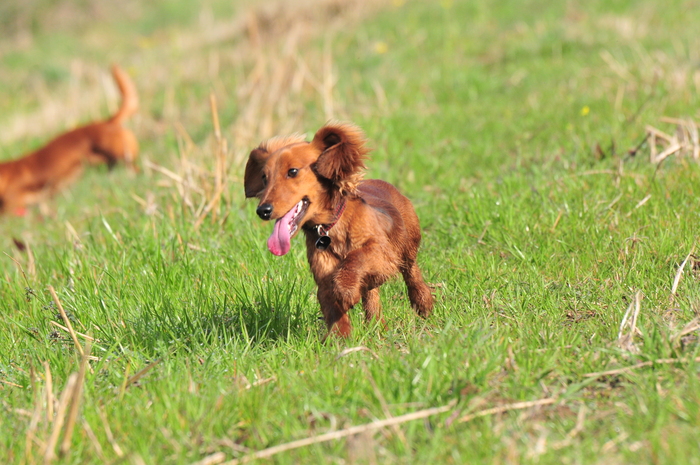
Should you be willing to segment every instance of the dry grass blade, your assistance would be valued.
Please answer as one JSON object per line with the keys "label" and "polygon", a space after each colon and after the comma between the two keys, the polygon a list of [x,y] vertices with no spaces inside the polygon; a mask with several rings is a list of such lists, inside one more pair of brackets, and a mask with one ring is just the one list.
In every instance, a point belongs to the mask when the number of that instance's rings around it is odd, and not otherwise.
{"label": "dry grass blade", "polygon": [[106,463],[106,461],[102,447],[99,442],[94,432],[86,419],[83,416],[82,421],[83,428],[87,436],[90,440],[97,454],[104,463]]}
{"label": "dry grass blade", "polygon": [[668,143],[672,142],[674,138],[670,135],[652,126],[647,125],[646,129],[647,133],[648,133],[657,139],[660,139]]}
{"label": "dry grass blade", "polygon": [[334,112],[333,89],[337,81],[337,80],[333,73],[332,58],[330,47],[330,43],[327,41],[324,46],[323,61],[323,89],[322,96],[326,120],[330,120],[334,118]]}
{"label": "dry grass blade", "polygon": [[[374,378],[370,372],[365,364],[363,364],[363,370],[365,373],[367,378],[370,382],[374,391],[375,395],[379,401],[384,415],[387,418],[392,418],[392,415],[388,407],[388,405],[383,395],[379,389]],[[403,432],[398,425],[392,425],[392,429],[404,446],[408,446],[408,442]]]}
{"label": "dry grass blade", "polygon": [[364,351],[369,352],[372,356],[373,358],[378,359],[380,359],[378,355],[368,348],[364,346],[357,346],[355,347],[345,348],[337,355],[336,360],[353,353]]}
{"label": "dry grass blade", "polygon": [[198,461],[191,464],[192,465],[214,465],[219,464],[226,459],[226,455],[222,452],[216,452]]}
{"label": "dry grass blade", "polygon": [[82,347],[79,342],[76,334],[73,328],[53,287],[54,286],[49,285],[48,288],[66,326],[70,334],[76,348],[76,349],[82,358],[84,352]]}
{"label": "dry grass blade", "polygon": [[[70,332],[69,328],[58,323],[54,321],[50,321],[50,324],[66,332],[70,333]],[[93,342],[96,340],[91,336],[81,333],[82,332],[75,331],[76,335],[81,337],[86,340]]]}
{"label": "dry grass blade", "polygon": [[563,213],[563,212],[561,209],[558,213],[557,217],[554,222],[549,231],[553,233],[557,227],[562,217]]}
{"label": "dry grass blade", "polygon": [[700,317],[695,317],[682,328],[677,334],[673,336],[672,341],[672,347],[676,348],[682,345],[683,339],[686,336],[692,333],[700,331]]}
{"label": "dry grass blade", "polygon": [[210,104],[214,129],[215,137],[217,141],[221,140],[221,133],[219,120],[217,107],[215,95],[212,92],[210,95]]}
{"label": "dry grass blade", "polygon": [[144,165],[149,168],[153,170],[161,173],[173,180],[177,183],[181,185],[186,185],[190,188],[194,190],[198,193],[203,194],[204,192],[200,189],[196,187],[191,185],[184,179],[180,176],[168,169],[154,163],[149,160],[144,160]]}
{"label": "dry grass blade", "polygon": [[660,121],[677,125],[689,124],[692,125],[697,128],[700,128],[700,123],[697,123],[691,120],[686,120],[677,118],[667,117],[662,117],[661,116]]}
{"label": "dry grass blade", "polygon": [[687,324],[686,325],[679,333],[677,337],[679,338],[699,330],[700,328],[700,317],[696,317]]}
{"label": "dry grass blade", "polygon": [[120,401],[122,400],[127,387],[127,384],[130,378],[129,373],[130,375],[131,363],[127,361],[123,382],[120,387],[118,397]]}
{"label": "dry grass blade", "polygon": [[652,163],[656,164],[660,163],[668,157],[673,154],[680,151],[684,147],[678,143],[674,143],[671,145],[655,157],[652,161]]}
{"label": "dry grass blade", "polygon": [[112,448],[118,457],[124,457],[124,453],[121,448],[116,441],[113,434],[111,429],[106,415],[102,408],[97,410],[100,416],[106,436]]}
{"label": "dry grass blade", "polygon": [[700,159],[700,133],[699,129],[698,124],[692,121],[688,121],[686,126],[689,130],[692,145],[693,149],[693,158],[696,160]]}
{"label": "dry grass blade", "polygon": [[26,247],[27,259],[27,272],[30,277],[34,279],[36,278],[36,265],[34,255],[29,241],[25,236],[24,241]]}
{"label": "dry grass blade", "polygon": [[693,245],[689,253],[678,269],[673,282],[671,292],[671,301],[675,298],[676,293],[683,271],[688,261],[693,255],[695,246]]}
{"label": "dry grass blade", "polygon": [[618,76],[624,80],[632,82],[634,79],[626,66],[622,64],[613,56],[611,52],[607,50],[600,51],[600,56],[606,63]]}
{"label": "dry grass blade", "polygon": [[608,441],[602,446],[601,451],[604,455],[614,450],[616,446],[626,440],[631,434],[627,432],[623,432],[615,438]]}
{"label": "dry grass blade", "polygon": [[573,429],[569,431],[564,439],[552,445],[552,448],[556,450],[569,446],[577,435],[583,431],[586,414],[587,410],[585,404],[581,404],[577,416],[577,420],[575,425]]}
{"label": "dry grass blade", "polygon": [[556,403],[559,399],[555,398],[544,398],[544,399],[506,404],[501,406],[490,408],[466,415],[457,420],[457,423],[461,423],[468,422],[476,418],[516,410],[520,410],[543,405],[548,405]]}
{"label": "dry grass blade", "polygon": [[626,216],[629,217],[633,214],[633,212],[641,207],[645,204],[650,200],[652,196],[651,194],[647,194],[643,199],[638,202],[632,210],[628,212]]}
{"label": "dry grass blade", "polygon": [[695,363],[700,363],[700,356],[693,359],[674,358],[664,359],[659,359],[637,363],[637,364],[621,368],[604,371],[585,374],[584,377],[589,378],[597,378],[621,374],[641,368],[658,364],[666,364],[687,363],[691,360]]}
{"label": "dry grass blade", "polygon": [[212,214],[212,221],[216,220],[217,212],[216,207],[218,206],[222,194],[226,188],[225,181],[226,153],[227,145],[226,140],[222,138],[217,107],[216,99],[213,93],[210,96],[210,102],[216,145],[215,151],[216,159],[216,164],[214,172],[214,193],[205,211],[200,217],[195,225],[195,230],[210,211]]}
{"label": "dry grass blade", "polygon": [[260,379],[252,383],[247,384],[245,388],[247,390],[252,389],[250,388],[261,386],[277,380],[276,376],[273,376],[268,378]]}
{"label": "dry grass blade", "polygon": [[69,235],[72,239],[74,245],[77,246],[81,246],[82,242],[79,235],[73,226],[69,221],[65,221],[65,225],[68,233]]}
{"label": "dry grass blade", "polygon": [[638,291],[633,299],[624,315],[619,328],[617,344],[622,349],[629,352],[636,353],[640,351],[633,341],[636,334],[641,334],[641,331],[637,327],[637,322],[641,307],[642,294]]}
{"label": "dry grass blade", "polygon": [[23,386],[9,381],[4,380],[0,380],[0,383],[10,386],[21,388],[23,388]]}
{"label": "dry grass blade", "polygon": [[194,225],[194,230],[198,229],[201,224],[209,213],[216,207],[219,201],[221,194],[225,191],[225,186],[221,185],[217,189],[211,201],[207,204],[198,218]]}
{"label": "dry grass blade", "polygon": [[[33,462],[32,451],[32,447],[35,442],[37,442],[36,431],[38,427],[41,415],[42,407],[41,399],[37,397],[35,400],[35,407],[30,420],[25,438],[25,446],[27,463]],[[31,375],[33,392],[36,392],[34,384],[35,383],[33,369]],[[48,418],[48,425],[53,418]]]}
{"label": "dry grass blade", "polygon": [[151,363],[132,376],[126,381],[124,385],[124,389],[128,388],[128,387],[136,382],[140,379],[153,368],[161,362],[161,359],[151,362]]}
{"label": "dry grass blade", "polygon": [[666,158],[676,153],[689,154],[696,160],[700,160],[700,134],[698,130],[699,125],[691,119],[684,119],[664,117],[660,121],[676,125],[674,135],[670,135],[652,126],[647,126],[646,131],[650,141],[650,156],[651,162],[657,164],[661,162]]}
{"label": "dry grass blade", "polygon": [[45,448],[44,455],[44,464],[49,464],[56,458],[55,449],[61,431],[65,420],[65,414],[71,399],[78,377],[78,373],[72,373],[69,377],[60,397],[55,419],[53,424],[53,428],[50,436]]}
{"label": "dry grass blade", "polygon": [[23,268],[19,262],[19,261],[14,258],[5,252],[3,252],[5,255],[13,261],[22,275],[24,279],[25,283],[29,284],[29,282],[26,274]]}
{"label": "dry grass blade", "polygon": [[45,372],[45,376],[46,408],[47,424],[51,422],[53,418],[54,412],[54,399],[52,381],[52,376],[49,363],[45,361],[44,364]]}
{"label": "dry grass blade", "polygon": [[88,364],[89,356],[92,347],[89,341],[86,345],[84,354],[81,359],[78,375],[75,385],[71,394],[71,407],[68,415],[60,450],[60,454],[62,457],[66,455],[69,450],[82,396],[84,383]]}
{"label": "dry grass blade", "polygon": [[366,432],[425,418],[447,412],[455,406],[456,402],[454,401],[446,405],[439,407],[422,410],[399,416],[362,425],[355,426],[294,441],[265,449],[224,463],[227,465],[236,465],[246,463],[263,458],[268,458],[283,452],[300,448],[315,444],[326,442]]}

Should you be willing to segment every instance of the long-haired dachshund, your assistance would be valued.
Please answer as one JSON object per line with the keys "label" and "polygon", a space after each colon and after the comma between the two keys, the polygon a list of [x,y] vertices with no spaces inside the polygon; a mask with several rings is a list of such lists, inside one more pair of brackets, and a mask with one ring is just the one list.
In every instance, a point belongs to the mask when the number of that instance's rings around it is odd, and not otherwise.
{"label": "long-haired dachshund", "polygon": [[302,229],[306,237],[307,256],[318,290],[320,305],[329,332],[345,337],[350,334],[351,326],[347,312],[362,299],[366,320],[380,319],[381,307],[378,287],[400,271],[405,281],[412,306],[421,317],[429,317],[433,307],[433,297],[421,274],[416,262],[421,236],[419,221],[411,203],[390,184],[380,180],[362,180],[365,168],[364,161],[368,152],[362,130],[349,123],[330,123],[319,130],[310,143],[299,136],[269,139],[251,152],[245,169],[244,184],[246,198],[255,197],[261,200],[255,212],[264,220],[276,220],[273,231],[267,242],[269,250],[277,256],[285,255],[289,251],[291,238]]}
{"label": "long-haired dachshund", "polygon": [[46,197],[54,194],[78,177],[86,164],[98,164],[105,163],[112,167],[118,160],[123,160],[132,168],[139,149],[137,140],[133,133],[121,124],[138,109],[138,98],[135,87],[128,75],[117,66],[113,66],[112,73],[122,95],[122,104],[118,111],[108,120],[82,126],[60,135],[41,148],[21,158],[0,164],[0,211],[24,215],[26,206],[40,202]]}

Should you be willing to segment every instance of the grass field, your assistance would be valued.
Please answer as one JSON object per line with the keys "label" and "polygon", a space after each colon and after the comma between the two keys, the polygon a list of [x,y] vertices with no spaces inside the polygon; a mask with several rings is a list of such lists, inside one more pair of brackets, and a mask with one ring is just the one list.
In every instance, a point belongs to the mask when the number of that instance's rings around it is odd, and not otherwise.
{"label": "grass field", "polygon": [[[592,2],[342,1],[261,2],[183,1],[124,2],[31,0],[0,5],[0,160],[26,153],[60,131],[108,114],[119,102],[107,69],[115,61],[131,74],[140,92],[141,110],[128,124],[140,138],[142,171],[91,169],[77,184],[25,218],[2,217],[0,227],[0,459],[2,463],[218,464],[247,462],[255,452],[286,444],[259,463],[550,463],[555,464],[700,463],[699,243],[700,169],[694,155],[700,118],[700,4],[695,0]],[[424,230],[419,262],[437,297],[435,314],[424,322],[412,313],[400,280],[381,288],[387,329],[365,325],[355,309],[353,337],[321,343],[324,331],[302,240],[294,239],[290,255],[275,258],[264,246],[272,225],[256,218],[255,202],[243,200],[242,171],[249,150],[268,136],[298,132],[311,134],[330,118],[354,121],[364,128],[373,147],[368,174],[394,183],[414,202]],[[653,128],[681,141],[683,148],[656,164],[650,155],[664,151],[662,136],[644,139]],[[73,341],[65,320],[79,333]]]}

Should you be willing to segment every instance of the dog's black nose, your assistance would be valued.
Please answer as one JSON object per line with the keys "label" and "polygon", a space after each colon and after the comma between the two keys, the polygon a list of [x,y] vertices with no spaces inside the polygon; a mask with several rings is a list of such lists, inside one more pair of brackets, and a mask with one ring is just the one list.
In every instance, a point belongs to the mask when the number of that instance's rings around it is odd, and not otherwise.
{"label": "dog's black nose", "polygon": [[273,209],[272,205],[268,203],[268,204],[260,204],[256,210],[257,215],[262,219],[265,220],[269,220],[271,216]]}

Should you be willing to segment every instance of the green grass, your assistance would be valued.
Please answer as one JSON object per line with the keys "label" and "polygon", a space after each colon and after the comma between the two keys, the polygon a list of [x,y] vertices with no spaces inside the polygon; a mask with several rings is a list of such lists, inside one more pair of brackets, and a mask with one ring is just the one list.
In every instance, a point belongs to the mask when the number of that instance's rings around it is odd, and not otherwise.
{"label": "green grass", "polygon": [[[143,107],[132,123],[146,159],[193,179],[195,186],[211,189],[214,141],[208,94],[216,95],[224,138],[229,142],[229,186],[215,217],[194,228],[200,195],[192,192],[194,207],[186,206],[176,183],[157,171],[90,170],[76,185],[49,203],[50,214],[2,218],[0,232],[0,455],[3,463],[40,463],[56,418],[47,418],[45,365],[49,367],[56,398],[81,363],[69,335],[51,323],[62,323],[47,287],[53,285],[76,330],[96,338],[69,452],[59,463],[192,463],[218,451],[230,459],[282,443],[456,401],[459,415],[448,413],[363,435],[295,449],[269,459],[278,463],[699,463],[700,407],[697,331],[678,336],[700,311],[700,291],[694,258],[686,265],[674,300],[670,289],[680,264],[698,244],[700,167],[692,159],[672,157],[658,167],[648,163],[648,145],[632,157],[627,152],[643,139],[646,124],[673,131],[661,116],[700,118],[700,43],[696,33],[700,10],[691,2],[643,2],[390,2],[358,21],[343,18],[344,9],[301,10],[313,33],[302,37],[295,52],[315,78],[322,79],[324,49],[332,52],[334,116],[362,125],[374,149],[368,174],[394,183],[414,201],[424,232],[419,260],[427,280],[436,285],[436,313],[425,322],[413,315],[398,279],[381,288],[387,329],[364,325],[359,310],[353,310],[354,335],[348,340],[320,343],[324,332],[302,241],[295,239],[290,255],[277,259],[265,249],[270,224],[257,220],[254,201],[244,201],[241,181],[245,152],[266,136],[267,127],[312,133],[325,122],[324,98],[308,81],[268,102],[277,64],[290,60],[287,30],[264,29],[260,49],[249,43],[246,31],[187,48],[171,45],[178,35],[195,38],[247,11],[244,4],[214,1],[198,10],[190,1],[137,3],[93,21],[77,13],[52,23],[53,2],[36,2],[36,10],[8,9],[16,34],[0,39],[0,125],[41,112],[47,96],[71,106],[72,59],[91,69],[106,69],[113,60],[122,63],[135,78]],[[8,137],[0,151],[3,160],[27,151],[71,122],[47,122],[44,132]],[[642,297],[635,354],[618,348],[619,324],[638,291]],[[462,415],[505,404],[556,397],[558,404],[480,417],[465,423],[450,421]],[[585,375],[669,357],[683,360],[600,377]],[[257,95],[252,79],[257,66],[264,71],[257,81],[264,98],[258,112],[248,113]],[[106,115],[104,100],[80,104],[92,115]],[[102,88],[89,76],[78,79],[89,90]],[[127,379],[155,362],[139,380],[125,387]],[[18,251],[11,238],[24,240],[32,253]],[[22,31],[33,33],[31,49],[23,45]],[[206,174],[183,169],[185,157]],[[147,214],[143,201],[156,205],[155,214]],[[70,119],[88,120],[69,107]]]}

